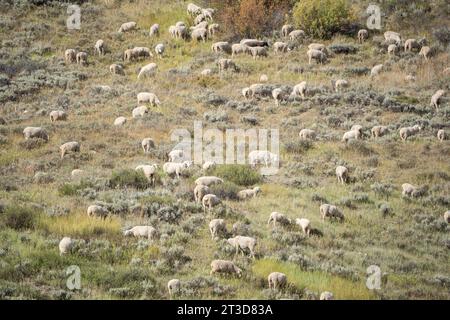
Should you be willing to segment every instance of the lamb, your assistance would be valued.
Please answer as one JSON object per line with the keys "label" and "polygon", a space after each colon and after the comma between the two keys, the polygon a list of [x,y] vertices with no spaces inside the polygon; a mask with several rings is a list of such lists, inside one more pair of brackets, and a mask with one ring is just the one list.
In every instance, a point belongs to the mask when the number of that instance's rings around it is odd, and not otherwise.
{"label": "lamb", "polygon": [[137,23],[133,21],[129,22],[127,22],[122,24],[119,29],[118,32],[121,33],[131,31],[136,29],[137,27]]}
{"label": "lamb", "polygon": [[111,74],[123,75],[125,74],[123,68],[123,66],[118,64],[111,64],[109,68]]}
{"label": "lamb", "polygon": [[336,170],[335,170],[338,181],[339,182],[343,183],[341,184],[347,183],[348,179],[348,170],[346,167],[342,166],[337,166]]}
{"label": "lamb", "polygon": [[150,152],[150,149],[155,148],[155,144],[153,140],[154,139],[148,138],[144,138],[141,143],[142,148],[144,153],[146,153]]}
{"label": "lamb", "polygon": [[402,196],[409,197],[416,195],[419,193],[419,188],[413,185],[408,183],[403,183],[401,187],[402,187]]}
{"label": "lamb", "polygon": [[178,179],[179,179],[184,170],[187,169],[192,166],[192,162],[190,161],[185,161],[181,163],[175,162],[166,162],[163,166],[163,171],[169,175],[173,175],[175,174]]}
{"label": "lamb", "polygon": [[202,8],[192,3],[189,3],[187,7],[187,13],[192,16],[199,14],[202,12]]}
{"label": "lamb", "polygon": [[287,278],[285,274],[280,272],[271,272],[268,277],[268,281],[269,289],[280,289],[285,287],[287,283]]}
{"label": "lamb", "polygon": [[220,178],[213,176],[202,176],[195,180],[195,184],[198,185],[202,185],[209,186],[223,183],[223,180]]}
{"label": "lamb", "polygon": [[74,241],[69,237],[64,237],[59,243],[59,248],[60,256],[71,252],[74,246]]}
{"label": "lamb", "polygon": [[236,251],[235,254],[238,254],[239,250],[242,250],[243,253],[247,248],[250,252],[250,257],[254,259],[255,255],[254,248],[255,250],[256,243],[256,239],[251,237],[241,236],[234,236],[236,237],[227,239],[227,241],[230,245],[234,247]]}
{"label": "lamb", "polygon": [[216,166],[216,162],[214,161],[207,161],[203,164],[202,169],[206,171],[207,170],[214,168]]}
{"label": "lamb", "polygon": [[283,214],[278,212],[272,212],[270,215],[269,219],[267,224],[270,225],[271,222],[273,225],[273,227],[276,227],[277,222],[278,223],[286,226],[291,224],[291,220]]}
{"label": "lamb", "polygon": [[209,187],[201,184],[200,185],[196,185],[194,189],[194,198],[196,203],[201,203],[201,202],[203,198],[206,194],[210,194],[210,191]]}
{"label": "lamb", "polygon": [[305,38],[305,32],[302,30],[294,30],[289,33],[289,39],[292,41],[296,41],[300,39]]}
{"label": "lamb", "polygon": [[275,101],[277,107],[279,106],[281,102],[286,101],[288,97],[286,93],[281,88],[277,88],[272,91],[272,95]]}
{"label": "lamb", "polygon": [[143,103],[149,103],[152,107],[154,106],[158,106],[161,104],[159,99],[158,98],[154,93],[146,92],[139,92],[137,96],[137,100],[138,104]]}
{"label": "lamb", "polygon": [[420,131],[421,131],[421,127],[419,125],[415,125],[412,127],[404,127],[399,130],[399,132],[400,136],[403,141],[406,141],[408,137],[412,136],[416,134]]}
{"label": "lamb", "polygon": [[206,28],[197,28],[193,30],[191,34],[192,39],[196,40],[197,41],[201,41],[206,42],[206,41],[208,37],[208,32]]}
{"label": "lamb", "polygon": [[419,42],[415,39],[407,39],[404,44],[404,50],[405,52],[410,51],[415,48],[419,48],[420,46]]}
{"label": "lamb", "polygon": [[171,297],[180,292],[181,288],[181,283],[179,279],[171,279],[170,281],[169,279],[167,286],[170,297]]}
{"label": "lamb", "polygon": [[346,143],[351,140],[356,140],[361,139],[362,135],[362,134],[361,130],[351,130],[346,132],[345,132],[342,138],[342,141]]}
{"label": "lamb", "polygon": [[127,121],[127,119],[125,117],[121,116],[115,119],[113,124],[116,126],[123,126]]}
{"label": "lamb", "polygon": [[97,41],[94,48],[95,48],[95,50],[98,54],[100,56],[105,54],[105,46],[104,41],[100,39],[100,40]]}
{"label": "lamb", "polygon": [[316,60],[319,63],[323,64],[327,59],[325,53],[319,50],[313,49],[311,49],[307,51],[307,55],[309,60],[309,64],[311,64],[312,59]]}
{"label": "lamb", "polygon": [[86,52],[80,52],[76,54],[76,60],[77,64],[82,65],[87,65],[87,58],[88,56]]}
{"label": "lamb", "polygon": [[396,44],[392,44],[388,46],[388,50],[387,51],[389,56],[394,55],[395,55],[398,49],[397,45]]}
{"label": "lamb", "polygon": [[381,137],[387,133],[389,132],[389,131],[387,126],[377,125],[378,126],[374,126],[371,130],[371,134],[373,138],[376,138]]}
{"label": "lamb", "polygon": [[289,24],[286,24],[282,26],[281,32],[283,37],[288,37],[290,33],[294,30],[294,27],[293,26]]}
{"label": "lamb", "polygon": [[238,71],[238,67],[237,66],[234,62],[233,60],[229,59],[222,58],[217,61],[217,64],[219,68],[219,72],[221,72],[229,69],[233,69],[234,71]]}
{"label": "lamb", "polygon": [[265,150],[254,150],[249,153],[248,157],[249,161],[249,164],[254,167],[258,164],[264,164],[267,168],[267,166],[276,164],[278,161],[278,155],[275,154]]}
{"label": "lamb", "polygon": [[67,63],[72,63],[76,61],[76,57],[77,53],[76,50],[72,49],[67,49],[65,52],[64,56],[66,64]]}
{"label": "lamb", "polygon": [[322,292],[320,296],[320,300],[334,300],[334,296],[331,292],[325,291],[326,292]]}
{"label": "lamb", "polygon": [[135,118],[144,117],[145,114],[148,113],[148,108],[145,106],[141,106],[134,108],[132,112],[132,117]]}
{"label": "lamb", "polygon": [[316,134],[314,130],[308,129],[302,129],[299,134],[300,139],[303,140],[314,140],[316,138]]}
{"label": "lamb", "polygon": [[444,214],[444,221],[448,223],[450,223],[450,210],[447,210]]}
{"label": "lamb", "polygon": [[179,149],[174,149],[168,153],[168,158],[169,162],[181,162],[185,160],[184,153],[184,151]]}
{"label": "lamb", "polygon": [[[208,25],[208,31],[209,37],[213,37],[219,30],[220,28],[219,24],[215,23]],[[230,52],[231,54],[231,49]]]}
{"label": "lamb", "polygon": [[400,45],[401,41],[401,37],[399,33],[391,31],[386,31],[384,34],[385,41],[389,43],[394,42],[398,45]]}
{"label": "lamb", "polygon": [[242,39],[240,42],[240,44],[246,45],[250,47],[269,47],[268,43],[269,42],[255,39]]}
{"label": "lamb", "polygon": [[336,206],[328,204],[322,204],[320,207],[320,212],[322,220],[324,221],[326,217],[333,218],[340,220],[342,223],[344,220],[344,215],[341,210],[339,210]]}
{"label": "lamb", "polygon": [[212,44],[211,49],[214,53],[219,53],[221,52],[225,53],[230,54],[232,53],[232,49],[231,45],[227,42],[223,41],[221,42],[217,42]]}
{"label": "lamb", "polygon": [[437,136],[438,140],[442,142],[443,141],[447,139],[447,135],[445,131],[442,129],[441,129],[437,132]]}
{"label": "lamb", "polygon": [[255,187],[252,189],[245,189],[238,192],[237,196],[240,200],[244,200],[249,198],[253,198],[257,196],[261,191],[260,187]]}
{"label": "lamb", "polygon": [[309,219],[303,218],[299,218],[301,219],[296,219],[295,221],[298,226],[300,226],[304,234],[308,236],[308,237],[310,236],[311,228],[311,224]]}
{"label": "lamb", "polygon": [[124,236],[131,236],[131,235],[135,237],[145,237],[149,240],[152,240],[157,238],[158,236],[158,232],[154,227],[150,226],[136,226],[128,230],[124,231]]}
{"label": "lamb", "polygon": [[227,233],[226,226],[224,219],[214,219],[210,221],[209,226],[209,230],[211,234],[212,239],[214,240],[214,238],[220,234],[225,234]]}
{"label": "lamb", "polygon": [[294,98],[298,97],[300,95],[302,99],[305,99],[305,97],[307,90],[307,85],[306,81],[304,81],[294,86],[291,95],[295,97]]}
{"label": "lamb", "polygon": [[237,274],[238,277],[241,277],[242,273],[242,270],[236,266],[233,262],[226,260],[213,260],[210,265],[211,269],[210,275],[217,273]]}
{"label": "lamb", "polygon": [[135,171],[139,171],[141,170],[149,182],[153,185],[155,185],[156,179],[156,171],[158,167],[158,165],[154,164],[152,165],[140,165],[135,168]]}
{"label": "lamb", "polygon": [[208,210],[209,212],[213,209],[211,208],[218,205],[222,202],[221,201],[216,195],[212,194],[206,194],[202,199],[202,204],[204,212],[206,213],[206,209],[208,206]]}
{"label": "lamb", "polygon": [[420,51],[419,54],[420,56],[424,56],[422,57],[427,61],[428,61],[431,50],[432,49],[428,46],[423,46]]}
{"label": "lamb", "polygon": [[70,142],[67,142],[60,146],[61,158],[62,160],[67,153],[71,153],[80,152],[80,145],[78,142],[74,141]]}
{"label": "lamb", "polygon": [[150,30],[149,35],[152,36],[156,36],[158,37],[160,33],[160,28],[159,24],[153,24],[150,28]]}
{"label": "lamb", "polygon": [[382,70],[384,66],[382,65],[384,64],[379,64],[375,66],[371,69],[370,76],[371,78],[378,75]]}
{"label": "lamb", "polygon": [[333,80],[331,81],[333,89],[338,93],[344,89],[349,87],[349,82],[347,80],[343,79],[339,79],[335,81]]}
{"label": "lamb", "polygon": [[155,49],[155,52],[160,59],[162,59],[165,49],[165,48],[164,44],[160,43],[156,45],[154,51]]}
{"label": "lamb", "polygon": [[108,210],[106,208],[99,205],[90,205],[87,209],[87,215],[90,217],[99,217],[103,219],[105,219],[106,218],[108,214]]}
{"label": "lamb", "polygon": [[67,116],[68,116],[66,112],[62,110],[56,110],[51,112],[50,113],[50,118],[51,122],[59,121],[63,121],[67,120]]}
{"label": "lamb", "polygon": [[277,53],[283,53],[287,52],[289,48],[287,43],[281,42],[276,42],[273,44],[274,52]]}
{"label": "lamb", "polygon": [[363,43],[367,38],[368,40],[369,35],[368,30],[364,29],[360,29],[358,32],[358,39],[359,43]]}
{"label": "lamb", "polygon": [[138,76],[138,80],[142,78],[143,77],[151,76],[155,74],[157,69],[157,65],[155,63],[151,63],[147,65],[146,65],[140,69]]}
{"label": "lamb", "polygon": [[238,43],[240,44],[233,44],[232,47],[232,57],[239,54],[249,53],[250,51],[249,46],[242,44]]}
{"label": "lamb", "polygon": [[430,107],[435,107],[437,111],[439,106],[439,105],[442,100],[442,98],[445,94],[446,93],[445,90],[437,90],[433,96],[431,98]]}

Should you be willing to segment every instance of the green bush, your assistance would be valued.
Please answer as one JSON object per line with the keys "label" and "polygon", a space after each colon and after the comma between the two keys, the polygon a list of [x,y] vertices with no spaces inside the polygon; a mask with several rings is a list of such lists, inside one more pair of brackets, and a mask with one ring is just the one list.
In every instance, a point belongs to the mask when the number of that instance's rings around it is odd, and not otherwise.
{"label": "green bush", "polygon": [[235,183],[227,181],[224,181],[224,183],[218,184],[216,184],[210,187],[210,192],[218,196],[219,198],[224,199],[236,200],[237,198],[237,194],[241,189]]}
{"label": "green bush", "polygon": [[32,229],[35,224],[35,217],[36,213],[32,209],[18,206],[8,206],[0,216],[1,224],[7,227],[17,230]]}
{"label": "green bush", "polygon": [[312,36],[322,38],[329,38],[336,33],[347,28],[354,20],[354,14],[348,1],[346,0],[302,0],[297,2],[293,10],[293,17],[294,21],[299,27]]}
{"label": "green bush", "polygon": [[242,165],[234,164],[232,165],[222,165],[218,166],[213,170],[212,175],[218,176],[226,181],[232,182],[235,184],[242,186],[248,186],[256,184],[261,181],[261,175],[256,171],[247,165]]}
{"label": "green bush", "polygon": [[117,171],[113,172],[109,182],[110,188],[115,188],[132,187],[138,189],[145,189],[150,187],[150,183],[142,171],[137,171],[130,169],[124,169],[126,170]]}

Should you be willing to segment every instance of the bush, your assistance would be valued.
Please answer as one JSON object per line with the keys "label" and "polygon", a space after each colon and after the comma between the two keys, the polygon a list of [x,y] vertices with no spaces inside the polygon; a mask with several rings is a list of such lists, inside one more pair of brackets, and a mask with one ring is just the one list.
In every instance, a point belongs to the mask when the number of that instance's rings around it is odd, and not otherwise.
{"label": "bush", "polygon": [[352,23],[354,19],[354,14],[347,0],[304,0],[297,2],[293,10],[293,19],[298,26],[312,36],[322,38],[329,38],[336,33],[349,27]]}
{"label": "bush", "polygon": [[298,141],[293,141],[287,142],[284,146],[284,148],[287,153],[296,154],[302,154],[304,153],[313,147],[313,143],[311,141],[307,140],[296,140]]}
{"label": "bush", "polygon": [[226,181],[230,181],[238,185],[243,186],[249,186],[257,184],[261,181],[261,176],[258,171],[253,170],[250,166],[246,165],[232,164],[234,165],[222,165],[218,166],[213,170],[212,175],[218,176]]}
{"label": "bush", "polygon": [[30,229],[34,227],[35,223],[35,213],[32,209],[18,206],[8,206],[1,215],[0,218],[1,224],[13,229],[17,230]]}
{"label": "bush", "polygon": [[130,187],[138,189],[145,189],[150,187],[150,183],[142,171],[137,171],[130,169],[127,169],[119,171],[113,172],[108,185],[112,188],[117,188]]}

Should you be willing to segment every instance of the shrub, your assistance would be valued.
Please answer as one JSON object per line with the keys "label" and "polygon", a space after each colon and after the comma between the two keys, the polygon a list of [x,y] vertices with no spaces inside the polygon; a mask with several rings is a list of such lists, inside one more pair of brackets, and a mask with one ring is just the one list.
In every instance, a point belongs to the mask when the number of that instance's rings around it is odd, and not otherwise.
{"label": "shrub", "polygon": [[349,25],[351,25],[354,19],[354,14],[347,0],[304,0],[297,2],[293,10],[293,19],[298,26],[314,37],[325,38],[329,38],[334,34],[342,30],[347,29]]}
{"label": "shrub", "polygon": [[227,181],[230,181],[238,185],[243,186],[250,186],[259,183],[261,180],[261,175],[257,171],[252,169],[250,166],[246,165],[232,164],[234,165],[222,165],[218,166],[214,169],[212,174],[221,178]]}
{"label": "shrub", "polygon": [[34,227],[35,223],[35,217],[36,213],[32,209],[18,206],[8,206],[0,216],[1,223],[7,227],[17,230],[30,229]]}
{"label": "shrub", "polygon": [[305,140],[300,140],[296,141],[293,141],[287,142],[284,146],[286,152],[289,153],[301,154],[304,153],[313,147],[313,143],[311,141]]}
{"label": "shrub", "polygon": [[387,184],[379,183],[378,182],[371,185],[371,189],[379,196],[382,197],[386,197],[387,200],[391,194],[393,190],[393,186],[391,184]]}
{"label": "shrub", "polygon": [[225,182],[221,184],[217,184],[210,187],[211,193],[212,193],[218,196],[219,198],[224,199],[236,200],[237,198],[237,194],[240,190],[240,189],[235,183],[227,181],[223,181]]}
{"label": "shrub", "polygon": [[144,189],[149,188],[150,184],[148,180],[142,171],[137,171],[130,169],[127,169],[119,171],[113,172],[108,185],[112,188],[116,188],[131,187],[138,189]]}

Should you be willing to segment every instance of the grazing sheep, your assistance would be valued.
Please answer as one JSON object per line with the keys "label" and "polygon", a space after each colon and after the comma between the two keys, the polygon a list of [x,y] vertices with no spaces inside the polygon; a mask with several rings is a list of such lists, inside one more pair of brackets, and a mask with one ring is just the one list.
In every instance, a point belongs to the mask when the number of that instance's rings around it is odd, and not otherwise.
{"label": "grazing sheep", "polygon": [[419,188],[413,185],[408,183],[403,183],[401,187],[402,187],[402,195],[406,197],[406,196],[410,197],[415,195],[418,194],[419,190]]}
{"label": "grazing sheep", "polygon": [[51,112],[50,113],[50,118],[51,122],[59,121],[63,121],[67,120],[67,116],[68,116],[66,112],[62,110],[56,110]]}
{"label": "grazing sheep", "polygon": [[427,61],[428,61],[431,50],[432,49],[428,46],[423,46],[420,51],[419,54],[420,56],[424,56],[422,57]]}
{"label": "grazing sheep", "polygon": [[176,33],[177,27],[173,25],[171,25],[168,30],[170,35],[171,35],[172,38],[176,38]]}
{"label": "grazing sheep", "polygon": [[249,198],[253,198],[257,196],[261,191],[260,187],[255,187],[252,189],[245,189],[238,192],[237,196],[240,200],[244,200]]}
{"label": "grazing sheep", "polygon": [[254,39],[242,39],[240,42],[240,44],[242,44],[246,45],[250,47],[269,47],[269,45],[267,41],[265,41]]}
{"label": "grazing sheep", "polygon": [[184,25],[178,25],[180,26],[175,26],[174,32],[175,34],[175,38],[180,39],[184,39],[184,40],[188,39],[189,34],[188,31],[187,27]]}
{"label": "grazing sheep", "polygon": [[132,57],[134,57],[136,59],[142,58],[145,59],[151,57],[153,57],[153,55],[148,47],[134,47],[132,50]]}
{"label": "grazing sheep", "polygon": [[343,79],[339,79],[335,81],[333,80],[331,80],[332,86],[336,93],[340,92],[341,91],[345,88],[348,88],[349,86],[349,82],[347,80]]}
{"label": "grazing sheep", "polygon": [[250,165],[254,167],[258,164],[264,164],[266,167],[270,165],[276,164],[278,161],[278,155],[275,154],[265,150],[255,150],[250,152],[248,156],[249,162]]}
{"label": "grazing sheep", "polygon": [[288,51],[289,47],[287,43],[281,42],[275,42],[273,45],[274,52],[277,53],[284,53]]}
{"label": "grazing sheep", "polygon": [[272,95],[275,101],[277,108],[280,104],[280,103],[287,100],[288,96],[281,88],[277,88],[272,91]]}
{"label": "grazing sheep", "polygon": [[167,154],[168,160],[170,162],[181,162],[185,160],[184,151],[179,149],[175,149],[171,151]]}
{"label": "grazing sheep", "polygon": [[392,44],[388,46],[388,48],[387,52],[389,56],[394,55],[395,55],[398,49],[397,45],[396,44]]}
{"label": "grazing sheep", "polygon": [[445,90],[437,90],[433,96],[431,98],[430,106],[433,107],[435,107],[437,111],[439,106],[439,105],[442,100],[442,98],[445,94],[446,93]]}
{"label": "grazing sheep", "polygon": [[387,133],[389,132],[388,128],[389,127],[385,126],[377,125],[379,126],[374,126],[371,130],[371,134],[373,138],[376,138],[381,137]]}
{"label": "grazing sheep", "polygon": [[406,141],[408,137],[412,136],[418,133],[421,129],[422,128],[418,125],[414,125],[413,127],[404,127],[399,130],[399,132],[400,136],[403,141]]}
{"label": "grazing sheep", "polygon": [[105,208],[99,205],[90,205],[87,209],[87,215],[90,217],[99,217],[103,219],[105,219],[106,218],[108,214],[108,210]]}
{"label": "grazing sheep", "polygon": [[442,129],[440,129],[437,133],[437,137],[439,141],[442,141],[446,140],[447,136],[446,132]]}
{"label": "grazing sheep", "polygon": [[170,297],[174,296],[174,295],[179,293],[181,289],[181,283],[179,279],[172,279],[170,280],[169,280],[167,285],[168,291]]}
{"label": "grazing sheep", "polygon": [[286,24],[282,26],[281,32],[283,37],[288,37],[290,33],[294,30],[294,27],[290,24]]}
{"label": "grazing sheep", "polygon": [[219,68],[219,72],[222,72],[229,69],[233,69],[234,71],[238,71],[238,67],[237,66],[234,62],[233,60],[229,59],[222,58],[217,61],[217,64]]}
{"label": "grazing sheep", "polygon": [[143,103],[150,103],[151,106],[158,106],[161,104],[159,99],[158,98],[154,93],[146,92],[141,92],[137,94],[137,100],[138,104]]}
{"label": "grazing sheep", "polygon": [[326,63],[327,58],[324,52],[315,49],[311,49],[307,51],[308,61],[309,59],[309,64],[311,64],[312,59],[316,60],[317,62],[323,64],[325,61]]}
{"label": "grazing sheep", "polygon": [[119,33],[131,31],[136,29],[137,27],[137,23],[133,21],[129,22],[127,22],[122,24],[118,31]]}
{"label": "grazing sheep", "polygon": [[157,68],[157,66],[155,63],[151,63],[147,65],[146,65],[140,69],[138,76],[138,79],[140,79],[143,77],[153,76],[156,72]]}
{"label": "grazing sheep", "polygon": [[241,251],[242,249],[242,254],[247,248],[250,252],[250,257],[254,259],[255,255],[254,251],[256,244],[256,239],[251,237],[241,236],[234,236],[236,237],[227,239],[227,241],[230,245],[234,247],[236,251],[235,254],[237,255],[240,249]]}
{"label": "grazing sheep", "polygon": [[203,70],[202,70],[200,74],[200,75],[205,76],[210,76],[212,74],[212,70],[208,68]]}
{"label": "grazing sheep", "polygon": [[184,170],[187,169],[192,166],[192,161],[185,161],[181,163],[175,162],[166,162],[163,166],[163,171],[169,175],[170,176],[175,174],[175,176],[179,179]]}
{"label": "grazing sheep", "polygon": [[350,130],[355,131],[360,131],[362,134],[362,131],[363,127],[361,125],[357,124],[354,125],[353,124]]}
{"label": "grazing sheep", "polygon": [[250,47],[246,45],[242,44],[238,43],[240,44],[234,44],[230,47],[232,47],[232,57],[236,56],[234,55],[249,53],[250,51]]}
{"label": "grazing sheep", "polygon": [[70,253],[73,248],[74,244],[74,243],[70,237],[64,237],[59,243],[59,248],[60,256],[61,256],[65,254]]}
{"label": "grazing sheep", "polygon": [[297,40],[305,38],[305,32],[302,30],[294,30],[289,33],[289,39],[292,41],[297,41]]}
{"label": "grazing sheep", "polygon": [[216,166],[216,162],[214,161],[206,161],[203,165],[202,167],[204,171],[214,168]]}
{"label": "grazing sheep", "polygon": [[348,180],[348,170],[346,167],[342,166],[337,166],[335,172],[339,183],[340,182],[343,184],[347,182]]}
{"label": "grazing sheep", "polygon": [[[254,99],[262,97],[266,97],[271,96],[272,92],[272,91],[271,87],[263,84],[258,83],[256,84],[252,84],[249,88],[245,89],[247,97]],[[244,89],[243,92],[244,94]]]}
{"label": "grazing sheep", "polygon": [[142,148],[144,153],[147,153],[151,150],[149,149],[155,148],[155,144],[153,140],[154,139],[148,138],[144,138],[141,143]]}
{"label": "grazing sheep", "polygon": [[450,210],[449,210],[445,212],[444,215],[444,221],[448,223],[450,223]]}
{"label": "grazing sheep", "polygon": [[165,48],[164,44],[160,43],[156,45],[154,51],[155,49],[155,52],[160,59],[162,59],[165,49]]}
{"label": "grazing sheep", "polygon": [[192,3],[189,3],[187,7],[187,13],[192,16],[197,15],[201,13],[202,13],[202,8]]}
{"label": "grazing sheep", "polygon": [[201,203],[202,200],[205,195],[210,193],[210,191],[209,187],[201,184],[200,185],[196,185],[194,189],[194,198],[196,203]]}
{"label": "grazing sheep", "polygon": [[104,41],[100,39],[100,40],[97,41],[95,45],[95,50],[98,54],[100,56],[105,54],[105,46]]}
{"label": "grazing sheep", "polygon": [[226,260],[213,260],[210,265],[211,269],[210,275],[217,273],[237,274],[238,277],[241,277],[242,273],[242,270],[236,266],[233,262]]}
{"label": "grazing sheep", "polygon": [[158,165],[154,164],[152,165],[140,165],[135,168],[135,171],[138,171],[142,170],[142,171],[149,182],[153,185],[155,185],[156,179],[156,171],[158,167]]}
{"label": "grazing sheep", "polygon": [[206,194],[202,199],[202,204],[204,212],[206,213],[206,209],[207,207],[209,212],[213,209],[211,208],[218,205],[222,202],[221,201],[216,195],[212,194]]}
{"label": "grazing sheep", "polygon": [[304,81],[298,84],[293,87],[293,90],[291,94],[294,98],[298,97],[300,95],[302,99],[305,99],[306,94],[307,90],[307,85],[306,81]]}
{"label": "grazing sheep", "polygon": [[215,237],[220,235],[221,234],[225,234],[227,233],[226,226],[224,219],[214,219],[210,221],[209,226],[209,230],[211,234],[212,239],[214,240]]}
{"label": "grazing sheep", "polygon": [[123,66],[118,64],[111,64],[109,68],[111,74],[123,75],[125,74],[123,68]]}
{"label": "grazing sheep", "polygon": [[401,41],[401,37],[399,33],[391,31],[387,31],[384,33],[384,37],[386,41],[386,42],[391,43],[389,42],[394,42],[398,45],[400,45]]}
{"label": "grazing sheep", "polygon": [[72,49],[67,49],[65,52],[64,56],[66,64],[67,63],[72,63],[76,62],[76,57],[77,53],[76,50]]}
{"label": "grazing sheep", "polygon": [[60,146],[61,158],[62,160],[67,153],[71,153],[80,152],[80,145],[78,142],[74,141],[70,142],[67,142]]}
{"label": "grazing sheep", "polygon": [[287,283],[287,278],[285,274],[280,272],[271,272],[268,277],[268,281],[269,289],[280,289],[285,287]]}
{"label": "grazing sheep", "polygon": [[351,140],[356,140],[361,139],[362,135],[362,134],[361,130],[351,130],[346,132],[345,132],[342,138],[342,141],[346,143]]}
{"label": "grazing sheep", "polygon": [[212,44],[211,49],[214,53],[219,53],[223,52],[224,53],[230,54],[232,53],[232,49],[231,45],[227,42],[223,41],[219,42],[216,42]]}
{"label": "grazing sheep", "polygon": [[375,66],[371,69],[370,76],[371,77],[377,76],[382,70],[384,66],[382,65],[384,64],[379,64]]}
{"label": "grazing sheep", "polygon": [[321,51],[325,54],[329,54],[328,53],[326,46],[324,44],[316,43],[312,43],[308,45],[308,49],[311,50],[316,50]]}
{"label": "grazing sheep", "polygon": [[203,28],[208,30],[208,25],[209,25],[207,21],[204,21],[194,26],[191,26],[190,29],[192,31],[196,29],[200,29],[199,28],[203,29]]}
{"label": "grazing sheep", "polygon": [[148,108],[145,106],[141,106],[134,108],[132,112],[132,117],[135,118],[143,117],[147,112],[148,114]]}
{"label": "grazing sheep", "polygon": [[127,119],[125,117],[121,116],[117,118],[116,118],[113,124],[116,126],[120,126],[124,125],[127,121]]}
{"label": "grazing sheep", "polygon": [[[220,28],[219,24],[215,23],[208,25],[208,29],[209,37],[213,38],[212,37],[220,30]],[[231,50],[230,49],[230,52],[231,54]],[[231,45],[230,48],[231,49]]]}
{"label": "grazing sheep", "polygon": [[78,52],[76,55],[76,60],[77,64],[82,65],[87,65],[87,60],[88,54],[85,52]]}
{"label": "grazing sheep", "polygon": [[286,226],[291,224],[291,220],[283,214],[278,212],[272,212],[269,217],[267,225],[268,224],[269,226],[271,222],[274,228],[275,227],[276,227],[277,222],[278,223]]}
{"label": "grazing sheep", "polygon": [[160,32],[160,28],[159,24],[153,24],[150,28],[150,30],[149,35],[151,36],[155,36],[159,37]]}
{"label": "grazing sheep", "polygon": [[305,218],[295,219],[295,223],[300,226],[304,234],[308,236],[308,237],[310,236],[311,226],[310,220]]}
{"label": "grazing sheep", "polygon": [[223,183],[223,181],[222,179],[215,176],[202,176],[195,180],[195,184],[198,185],[210,186],[211,185],[219,184]]}
{"label": "grazing sheep", "polygon": [[138,52],[133,49],[128,49],[124,51],[123,58],[124,61],[131,61],[137,59],[137,54]]}
{"label": "grazing sheep", "polygon": [[316,137],[316,132],[314,130],[308,129],[302,129],[299,134],[300,139],[303,140],[314,140]]}
{"label": "grazing sheep", "polygon": [[322,292],[320,296],[320,300],[334,300],[334,296],[331,292],[325,291],[326,292]]}
{"label": "grazing sheep", "polygon": [[194,18],[194,25],[197,25],[201,23],[201,22],[205,22],[207,20],[207,16],[204,14],[202,13],[198,15]]}
{"label": "grazing sheep", "polygon": [[158,232],[154,227],[150,226],[136,226],[128,230],[124,231],[124,236],[129,236],[131,235],[135,237],[145,237],[149,240],[156,239],[158,236]]}
{"label": "grazing sheep", "polygon": [[196,40],[197,41],[201,41],[206,42],[206,41],[208,37],[208,30],[205,28],[197,28],[193,30],[191,34],[192,39]]}
{"label": "grazing sheep", "polygon": [[416,49],[420,48],[420,46],[419,42],[415,39],[407,39],[404,44],[404,51],[412,51],[412,49]]}
{"label": "grazing sheep", "polygon": [[320,212],[322,220],[324,221],[326,217],[333,218],[335,218],[341,221],[342,223],[344,220],[344,215],[341,210],[339,210],[336,206],[328,204],[322,204],[320,207]]}
{"label": "grazing sheep", "polygon": [[367,38],[368,40],[369,35],[368,30],[364,29],[360,29],[358,32],[358,39],[359,43],[361,43],[365,41]]}

